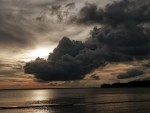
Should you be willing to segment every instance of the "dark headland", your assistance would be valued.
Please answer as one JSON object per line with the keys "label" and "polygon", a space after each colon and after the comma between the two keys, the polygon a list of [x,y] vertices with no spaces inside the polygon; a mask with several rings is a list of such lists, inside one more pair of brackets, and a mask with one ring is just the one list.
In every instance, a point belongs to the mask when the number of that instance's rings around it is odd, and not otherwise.
{"label": "dark headland", "polygon": [[124,88],[137,87],[150,87],[150,80],[146,80],[142,81],[133,81],[126,83],[119,83],[107,84],[103,84],[102,83],[101,88],[121,88],[126,87]]}

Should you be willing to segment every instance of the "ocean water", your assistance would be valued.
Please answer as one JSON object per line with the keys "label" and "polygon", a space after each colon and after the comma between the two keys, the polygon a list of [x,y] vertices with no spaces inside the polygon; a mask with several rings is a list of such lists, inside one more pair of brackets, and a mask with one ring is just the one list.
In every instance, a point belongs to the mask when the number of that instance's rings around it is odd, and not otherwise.
{"label": "ocean water", "polygon": [[85,89],[52,89],[20,90],[0,90],[0,113],[150,113],[150,88],[108,88],[104,89],[98,88],[89,88]]}

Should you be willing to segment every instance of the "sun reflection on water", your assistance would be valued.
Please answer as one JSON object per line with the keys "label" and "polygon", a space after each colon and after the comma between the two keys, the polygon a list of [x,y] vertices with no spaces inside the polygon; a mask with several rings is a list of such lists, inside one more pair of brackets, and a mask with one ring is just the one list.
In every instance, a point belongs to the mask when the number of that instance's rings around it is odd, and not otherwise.
{"label": "sun reflection on water", "polygon": [[53,98],[54,96],[54,92],[50,90],[32,90],[31,93],[32,97],[31,95],[31,100],[33,101],[37,101],[41,103],[46,100],[49,100]]}

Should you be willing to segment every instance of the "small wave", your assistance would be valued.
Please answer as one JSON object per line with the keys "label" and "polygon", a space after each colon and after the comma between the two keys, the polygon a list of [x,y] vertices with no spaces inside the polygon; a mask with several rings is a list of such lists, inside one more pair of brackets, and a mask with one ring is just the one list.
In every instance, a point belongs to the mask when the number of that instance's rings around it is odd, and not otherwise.
{"label": "small wave", "polygon": [[29,108],[33,108],[36,107],[34,108],[39,107],[54,107],[58,106],[56,107],[63,106],[73,106],[73,104],[33,104],[35,105],[31,105],[27,106],[29,105],[25,106],[6,106],[0,107],[0,109],[20,109]]}
{"label": "small wave", "polygon": [[128,103],[143,102],[150,102],[150,100],[142,100],[138,101],[127,101],[113,102],[107,102],[99,103],[101,102],[93,103],[78,103],[64,104],[35,104],[24,106],[6,106],[0,107],[0,109],[20,109],[31,108],[46,107],[54,107],[69,106],[84,106],[89,105],[104,104],[111,104],[124,103]]}
{"label": "small wave", "polygon": [[124,103],[129,103],[142,102],[150,102],[150,100],[140,100],[138,101],[126,101],[112,102],[104,102],[102,103],[98,102],[94,103],[81,103],[73,104],[73,106],[78,106],[89,105],[102,104],[111,104]]}

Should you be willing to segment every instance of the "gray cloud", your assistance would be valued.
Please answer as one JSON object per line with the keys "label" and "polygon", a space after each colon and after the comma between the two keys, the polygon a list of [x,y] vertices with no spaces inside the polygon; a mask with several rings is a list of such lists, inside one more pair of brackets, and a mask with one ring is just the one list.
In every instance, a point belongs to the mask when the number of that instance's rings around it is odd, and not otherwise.
{"label": "gray cloud", "polygon": [[75,8],[75,2],[71,2],[67,4],[66,3],[67,10]]}
{"label": "gray cloud", "polygon": [[133,69],[126,72],[127,73],[122,73],[118,75],[117,76],[118,79],[125,79],[139,76],[143,74],[144,74],[144,72],[140,70]]}
{"label": "gray cloud", "polygon": [[26,63],[22,61],[15,61],[5,60],[1,60],[0,63],[0,77],[7,77],[7,79],[10,77],[20,77],[23,75],[20,75],[24,73],[22,73],[23,69],[23,65]]}
{"label": "gray cloud", "polygon": [[75,7],[75,2],[69,2],[71,3],[67,3],[66,5],[61,5],[59,4],[55,5],[51,5],[46,9],[40,12],[40,13],[36,18],[36,20],[41,21],[43,21],[47,18],[45,17],[49,17],[50,16],[49,20],[55,21],[56,24],[56,22],[63,23],[67,20],[68,20],[68,18],[73,16],[74,13],[75,15],[75,9],[74,11]]}
{"label": "gray cloud", "polygon": [[[90,32],[91,37],[84,42],[72,40],[68,39],[70,38],[65,37],[61,40],[58,45],[53,51],[53,53],[50,53],[47,60],[42,59],[38,58],[34,61],[26,63],[24,67],[25,73],[34,74],[35,78],[46,81],[60,81],[79,80],[84,78],[86,74],[93,72],[96,68],[100,67],[104,67],[108,63],[116,62],[116,63],[129,61],[149,59],[150,49],[150,37],[149,32],[150,28],[144,26],[150,22],[149,15],[149,4],[140,5],[137,8],[136,1],[130,2],[132,1],[124,0],[119,2],[115,2],[106,6],[105,9],[99,8],[94,4],[88,4],[79,11],[79,18],[74,21],[84,24],[93,23],[102,25],[101,28],[94,27]],[[132,70],[124,74],[118,75],[118,78],[127,78],[137,76],[143,74],[143,72],[136,70]]]}
{"label": "gray cloud", "polygon": [[[12,70],[21,71],[23,70],[23,65],[26,63],[23,61],[12,61],[14,62],[8,61],[1,61],[0,64],[1,69],[2,68],[6,68],[4,67],[9,68]],[[10,63],[5,63],[8,62]]]}
{"label": "gray cloud", "polygon": [[[72,7],[74,3],[66,4],[67,0],[63,0],[59,1],[53,0],[48,1],[46,0],[41,1],[39,0],[35,2],[34,0],[30,1],[26,0],[23,1],[13,0],[10,1],[2,0],[0,2],[0,27],[1,25],[0,32],[0,49],[4,51],[5,50],[10,53],[13,54],[15,50],[15,53],[22,53],[26,50],[28,50],[36,47],[38,43],[39,44],[43,45],[41,44],[48,42],[58,42],[58,40],[57,38],[49,37],[47,40],[47,37],[41,38],[43,36],[55,31],[55,29],[61,29],[55,26],[57,25],[52,24],[51,21],[41,22],[35,20],[38,19],[36,20],[41,20],[44,18],[42,17],[48,9],[49,10],[50,7],[58,6],[63,3],[64,5],[67,4],[66,6],[68,8]],[[55,13],[56,9],[56,7],[54,12],[52,13]]]}
{"label": "gray cloud", "polygon": [[2,47],[8,46],[6,47],[10,46],[14,48],[17,47],[22,47],[22,48],[26,47],[30,45],[31,46],[32,44],[31,39],[35,37],[33,35],[30,31],[27,27],[28,26],[25,26],[23,21],[21,21],[21,17],[25,14],[21,13],[19,13],[20,9],[20,8],[15,5],[11,2],[3,1],[3,0],[1,1],[0,10],[1,10],[0,13],[0,26],[1,24],[0,33],[0,42],[1,47],[4,46]]}
{"label": "gray cloud", "polygon": [[99,76],[95,75],[97,74],[92,74],[90,77],[96,80],[100,80]]}
{"label": "gray cloud", "polygon": [[84,83],[80,82],[82,81],[76,80],[74,81],[66,81],[62,83],[52,82],[49,83],[48,86],[52,86],[61,87],[66,87],[70,88],[75,87],[85,87]]}

